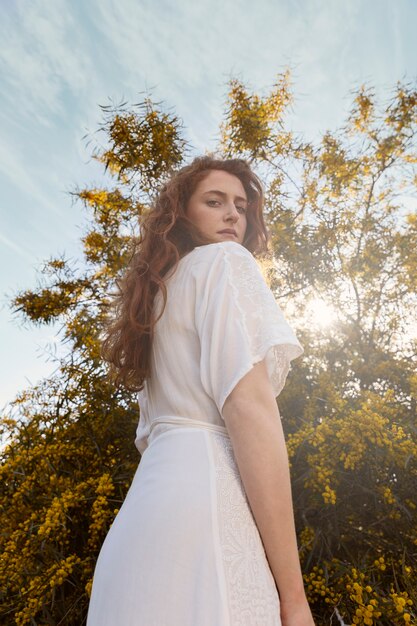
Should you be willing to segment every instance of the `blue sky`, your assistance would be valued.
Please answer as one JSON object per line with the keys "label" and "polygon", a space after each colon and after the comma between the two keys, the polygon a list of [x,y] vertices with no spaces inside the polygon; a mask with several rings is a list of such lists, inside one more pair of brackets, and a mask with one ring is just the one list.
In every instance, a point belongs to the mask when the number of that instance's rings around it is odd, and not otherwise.
{"label": "blue sky", "polygon": [[0,42],[0,264],[0,339],[2,351],[0,366],[0,408],[13,398],[16,393],[50,374],[56,366],[47,353],[61,349],[55,337],[60,325],[40,328],[25,325],[12,315],[7,302],[19,290],[34,288],[42,261],[63,254],[74,259],[81,259],[80,237],[88,217],[80,202],[73,202],[69,192],[78,188],[98,186],[106,182],[100,167],[91,158],[91,150],[82,136],[95,131],[102,119],[99,104],[141,101],[144,91],[174,110],[186,126],[186,136],[197,153],[213,148],[224,108],[228,80],[234,76],[261,93],[268,93],[278,73],[291,67],[295,101],[288,126],[313,141],[327,129],[335,130],[344,121],[351,102],[350,92],[364,82],[373,86],[381,98],[388,98],[397,81],[415,81],[417,65],[417,3],[413,0],[232,0],[228,2],[216,0],[72,0],[3,0],[1,7]]}

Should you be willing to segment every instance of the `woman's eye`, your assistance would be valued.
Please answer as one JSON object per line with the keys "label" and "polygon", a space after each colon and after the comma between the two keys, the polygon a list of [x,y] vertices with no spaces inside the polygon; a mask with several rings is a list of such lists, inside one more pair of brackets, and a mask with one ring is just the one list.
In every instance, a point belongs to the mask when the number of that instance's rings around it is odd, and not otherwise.
{"label": "woman's eye", "polygon": [[[222,204],[217,200],[208,200],[207,203],[208,206],[213,206]],[[237,210],[242,213],[246,213],[247,212],[247,208],[243,206],[236,206]]]}

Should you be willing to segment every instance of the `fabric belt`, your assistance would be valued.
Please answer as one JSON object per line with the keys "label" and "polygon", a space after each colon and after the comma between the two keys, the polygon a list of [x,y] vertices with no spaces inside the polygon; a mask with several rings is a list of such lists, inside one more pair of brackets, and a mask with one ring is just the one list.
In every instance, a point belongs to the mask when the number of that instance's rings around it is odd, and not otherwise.
{"label": "fabric belt", "polygon": [[230,438],[227,428],[220,425],[212,424],[204,421],[186,417],[174,416],[159,416],[151,421],[150,429],[148,434],[150,435],[154,427],[159,424],[170,424],[178,426],[191,427],[217,432],[222,434]]}

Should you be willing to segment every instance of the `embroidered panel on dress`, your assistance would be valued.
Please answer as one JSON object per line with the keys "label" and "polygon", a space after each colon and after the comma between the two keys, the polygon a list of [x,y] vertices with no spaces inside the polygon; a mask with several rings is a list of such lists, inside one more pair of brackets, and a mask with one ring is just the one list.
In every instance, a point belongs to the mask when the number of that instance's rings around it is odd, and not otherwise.
{"label": "embroidered panel on dress", "polygon": [[229,602],[231,626],[281,626],[278,592],[266,556],[262,541],[253,516],[244,488],[233,451],[231,439],[214,434],[211,438],[215,465],[214,469],[216,478],[219,536]]}

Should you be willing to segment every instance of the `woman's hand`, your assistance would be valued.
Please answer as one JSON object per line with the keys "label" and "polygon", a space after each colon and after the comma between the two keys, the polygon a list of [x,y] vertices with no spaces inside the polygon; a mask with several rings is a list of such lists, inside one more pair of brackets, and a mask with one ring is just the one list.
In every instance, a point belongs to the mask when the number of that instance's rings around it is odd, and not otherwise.
{"label": "woman's hand", "polygon": [[290,604],[282,603],[281,601],[281,607],[280,611],[282,626],[315,626],[312,614],[306,598],[305,598],[300,602],[294,602]]}

